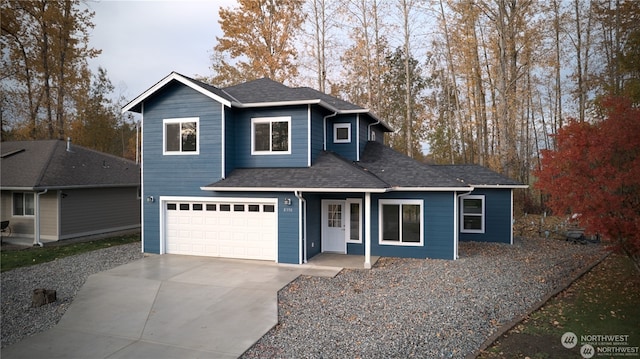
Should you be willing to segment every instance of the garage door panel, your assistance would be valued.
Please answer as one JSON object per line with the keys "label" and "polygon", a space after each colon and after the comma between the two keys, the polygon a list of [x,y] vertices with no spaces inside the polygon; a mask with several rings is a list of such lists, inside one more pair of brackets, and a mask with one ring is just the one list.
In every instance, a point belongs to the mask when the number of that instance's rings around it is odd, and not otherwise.
{"label": "garage door panel", "polygon": [[167,204],[165,213],[166,233],[166,253],[251,259],[276,260],[277,224],[276,212],[265,212],[264,208],[272,209],[276,204],[252,204],[250,200],[245,203],[196,202],[182,201],[173,205]]}

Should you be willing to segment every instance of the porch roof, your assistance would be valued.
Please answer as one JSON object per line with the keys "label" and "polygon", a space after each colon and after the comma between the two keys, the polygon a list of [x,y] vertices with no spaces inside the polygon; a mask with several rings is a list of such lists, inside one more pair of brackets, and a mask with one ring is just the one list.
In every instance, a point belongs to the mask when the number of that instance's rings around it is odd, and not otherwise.
{"label": "porch roof", "polygon": [[470,190],[472,187],[443,172],[419,162],[377,142],[368,142],[359,162],[352,162],[332,152],[323,152],[311,167],[287,168],[242,168],[233,170],[226,178],[202,187],[203,190],[224,191],[267,191],[287,190],[316,191],[326,190],[339,191],[360,191],[383,192],[394,190],[438,191]]}
{"label": "porch roof", "polygon": [[388,185],[371,173],[334,153],[324,151],[311,167],[285,168],[242,168],[233,170],[226,178],[203,187],[202,190],[228,190],[241,188],[258,190],[265,189],[307,189],[311,188],[318,189],[386,189]]}

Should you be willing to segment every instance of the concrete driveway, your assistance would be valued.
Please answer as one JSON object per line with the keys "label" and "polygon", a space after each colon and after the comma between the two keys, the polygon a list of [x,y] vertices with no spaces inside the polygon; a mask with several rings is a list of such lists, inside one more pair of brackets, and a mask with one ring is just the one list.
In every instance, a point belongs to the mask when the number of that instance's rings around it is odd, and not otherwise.
{"label": "concrete driveway", "polygon": [[57,326],[47,331],[25,339],[17,344],[2,349],[2,358],[195,358],[237,358],[277,323],[277,291],[301,274],[333,277],[341,268],[280,265],[266,262],[169,255],[148,257],[98,274],[90,276]]}

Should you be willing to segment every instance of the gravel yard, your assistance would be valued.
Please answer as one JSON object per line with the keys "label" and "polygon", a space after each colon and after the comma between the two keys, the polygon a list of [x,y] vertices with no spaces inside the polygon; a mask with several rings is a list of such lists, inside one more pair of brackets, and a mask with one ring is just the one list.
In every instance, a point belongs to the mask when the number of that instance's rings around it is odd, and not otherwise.
{"label": "gravel yard", "polygon": [[515,240],[515,245],[476,243],[460,243],[460,260],[454,261],[381,258],[372,270],[343,270],[336,278],[300,277],[279,292],[279,324],[264,336],[244,354],[242,358],[291,358],[295,357],[314,358],[410,358],[457,358],[464,357],[475,350],[504,324],[525,313],[535,303],[580,273],[582,269],[603,256],[604,252],[601,246],[572,244],[562,241],[546,239]]}
{"label": "gravel yard", "polygon": [[[343,270],[336,278],[300,277],[279,291],[279,323],[244,354],[242,358],[293,357],[321,358],[350,357],[384,358],[391,357],[462,357],[474,351],[503,324],[524,313],[536,302],[562,285],[604,254],[602,247],[594,245],[577,245],[550,239],[517,239],[513,246],[497,244],[460,243],[460,259],[456,261],[383,258],[370,270]],[[88,276],[143,257],[138,242],[74,256],[35,266],[21,268],[3,273],[1,279],[2,333],[2,348],[53,326],[59,321]],[[36,288],[57,289],[58,302],[38,308],[31,308],[31,291]]]}

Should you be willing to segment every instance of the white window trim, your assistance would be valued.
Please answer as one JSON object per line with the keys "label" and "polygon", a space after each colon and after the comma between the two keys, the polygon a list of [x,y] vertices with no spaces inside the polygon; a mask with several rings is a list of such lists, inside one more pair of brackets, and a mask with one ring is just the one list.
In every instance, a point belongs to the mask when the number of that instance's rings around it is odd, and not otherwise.
{"label": "white window trim", "polygon": [[[345,202],[345,211],[347,222],[346,220],[345,226],[349,229],[345,231],[346,243],[362,243],[363,214],[362,199],[347,199]],[[353,203],[357,203],[359,206],[359,221],[358,236],[358,240],[352,240],[350,237],[350,232],[351,218],[350,205]]]}
{"label": "white window trim", "polygon": [[[351,143],[351,123],[334,123],[333,128],[333,142],[336,143]],[[348,130],[348,134],[347,139],[338,139],[337,136],[337,131],[338,129],[342,129],[345,128]]]}
{"label": "white window trim", "polygon": [[[460,233],[485,233],[485,195],[467,195],[460,198]],[[465,215],[464,210],[464,199],[480,199],[482,204],[482,209],[481,214],[465,214],[471,216],[477,216],[481,217],[481,229],[464,229],[464,219]]]}
{"label": "white window trim", "polygon": [[[292,141],[291,134],[291,117],[262,117],[258,118],[251,118],[251,126],[250,130],[251,134],[251,155],[287,155],[291,154]],[[255,124],[260,123],[270,123],[270,133],[271,135],[271,124],[274,122],[288,122],[288,151],[272,151],[272,139],[270,135],[270,148],[268,151],[255,151],[255,133],[254,128]]]}
{"label": "white window trim", "polygon": [[[12,192],[11,197],[11,210],[12,216],[17,217],[34,217],[35,215],[35,193],[31,192]],[[17,214],[14,212],[15,208],[15,197],[14,195],[18,193],[21,193],[23,196],[22,202],[23,210],[23,214]],[[30,194],[33,198],[33,208],[34,214],[25,214],[26,210],[26,205],[25,196]]]}
{"label": "white window trim", "polygon": [[[167,155],[172,156],[176,155],[180,156],[187,155],[199,155],[200,139],[200,133],[201,131],[199,123],[199,117],[188,117],[186,118],[175,118],[163,119],[163,140],[162,144],[163,148],[163,155]],[[186,122],[196,122],[196,151],[182,151],[182,149],[179,151],[166,151],[166,128],[167,124],[180,123],[180,124]],[[180,141],[181,146],[182,148],[182,141]]]}
{"label": "white window trim", "polygon": [[[424,211],[423,200],[399,199],[380,199],[378,202],[378,220],[379,244],[382,245],[409,246],[424,246]],[[383,213],[382,206],[388,204],[396,204],[401,206],[405,204],[412,205],[419,205],[420,213],[419,215],[420,219],[420,242],[402,242],[402,238],[400,238],[400,241],[391,241],[383,240]],[[400,236],[402,236],[402,232],[400,230]]]}

